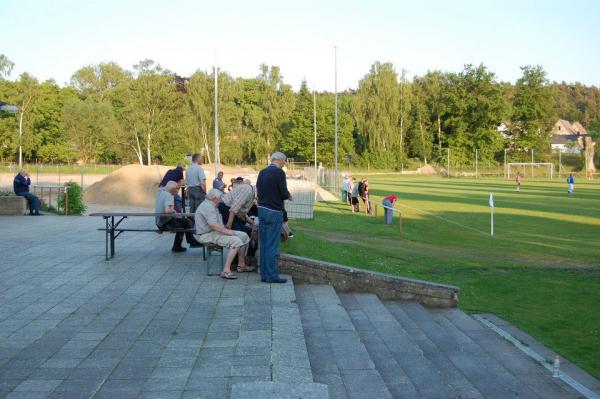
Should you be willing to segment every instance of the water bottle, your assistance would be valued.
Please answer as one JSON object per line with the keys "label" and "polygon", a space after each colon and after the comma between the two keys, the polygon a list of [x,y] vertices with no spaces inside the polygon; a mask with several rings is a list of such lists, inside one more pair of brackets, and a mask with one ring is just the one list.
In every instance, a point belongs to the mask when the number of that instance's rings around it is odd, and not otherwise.
{"label": "water bottle", "polygon": [[184,213],[188,214],[190,213],[190,209],[189,205],[186,204],[185,206]]}
{"label": "water bottle", "polygon": [[560,376],[560,358],[557,354],[554,359],[553,366],[553,377],[555,378],[559,378]]}

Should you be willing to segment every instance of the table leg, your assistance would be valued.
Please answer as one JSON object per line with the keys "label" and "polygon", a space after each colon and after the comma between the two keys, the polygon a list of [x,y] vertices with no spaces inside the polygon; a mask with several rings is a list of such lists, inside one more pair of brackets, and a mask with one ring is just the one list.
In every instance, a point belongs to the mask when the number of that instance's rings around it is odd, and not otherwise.
{"label": "table leg", "polygon": [[115,250],[115,229],[114,216],[112,216],[111,219],[110,233],[111,247],[111,259],[114,258]]}
{"label": "table leg", "polygon": [[105,226],[106,224],[105,231],[105,260],[108,261],[109,259],[108,253],[109,249],[109,224],[108,217],[105,217]]}

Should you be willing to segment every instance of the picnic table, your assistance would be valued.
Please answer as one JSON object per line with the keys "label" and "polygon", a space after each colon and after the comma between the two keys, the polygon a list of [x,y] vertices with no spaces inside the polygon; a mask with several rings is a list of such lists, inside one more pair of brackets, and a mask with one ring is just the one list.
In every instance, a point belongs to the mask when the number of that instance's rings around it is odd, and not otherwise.
{"label": "picnic table", "polygon": [[[185,229],[159,229],[158,227],[152,228],[126,228],[121,226],[121,223],[132,217],[150,217],[163,216],[186,217],[194,217],[193,213],[158,213],[136,212],[100,212],[96,213],[92,213],[88,216],[101,217],[105,220],[105,228],[99,228],[100,231],[105,231],[105,260],[107,261],[115,257],[115,240],[124,232],[152,232],[161,234],[162,232],[177,233],[195,232],[195,228]],[[109,248],[110,250],[110,258],[109,255]]]}

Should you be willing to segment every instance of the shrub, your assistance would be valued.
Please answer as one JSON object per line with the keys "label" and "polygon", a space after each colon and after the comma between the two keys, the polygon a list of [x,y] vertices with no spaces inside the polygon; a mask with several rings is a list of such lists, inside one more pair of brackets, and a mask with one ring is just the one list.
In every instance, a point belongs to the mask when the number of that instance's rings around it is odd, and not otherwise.
{"label": "shrub", "polygon": [[[83,201],[83,192],[81,186],[74,182],[69,182],[64,185],[68,188],[68,215],[80,215],[84,213],[86,209],[86,207]],[[65,209],[65,194],[63,193],[59,196],[58,203],[58,207],[61,209]]]}
{"label": "shrub", "polygon": [[14,192],[8,191],[0,191],[0,197],[14,196],[15,195]]}

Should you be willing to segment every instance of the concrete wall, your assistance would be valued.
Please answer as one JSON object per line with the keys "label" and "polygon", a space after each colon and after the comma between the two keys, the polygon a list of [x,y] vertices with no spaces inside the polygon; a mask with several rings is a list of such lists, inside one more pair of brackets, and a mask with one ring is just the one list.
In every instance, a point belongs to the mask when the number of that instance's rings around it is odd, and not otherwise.
{"label": "concrete wall", "polygon": [[27,202],[24,197],[16,196],[0,196],[0,215],[25,215],[27,208]]}
{"label": "concrete wall", "polygon": [[291,275],[296,283],[329,284],[341,292],[364,292],[373,293],[383,300],[399,299],[416,301],[428,307],[451,308],[458,306],[458,287],[419,280],[389,275],[316,260],[301,257],[293,255],[281,255],[279,261],[279,269],[281,273]]}

